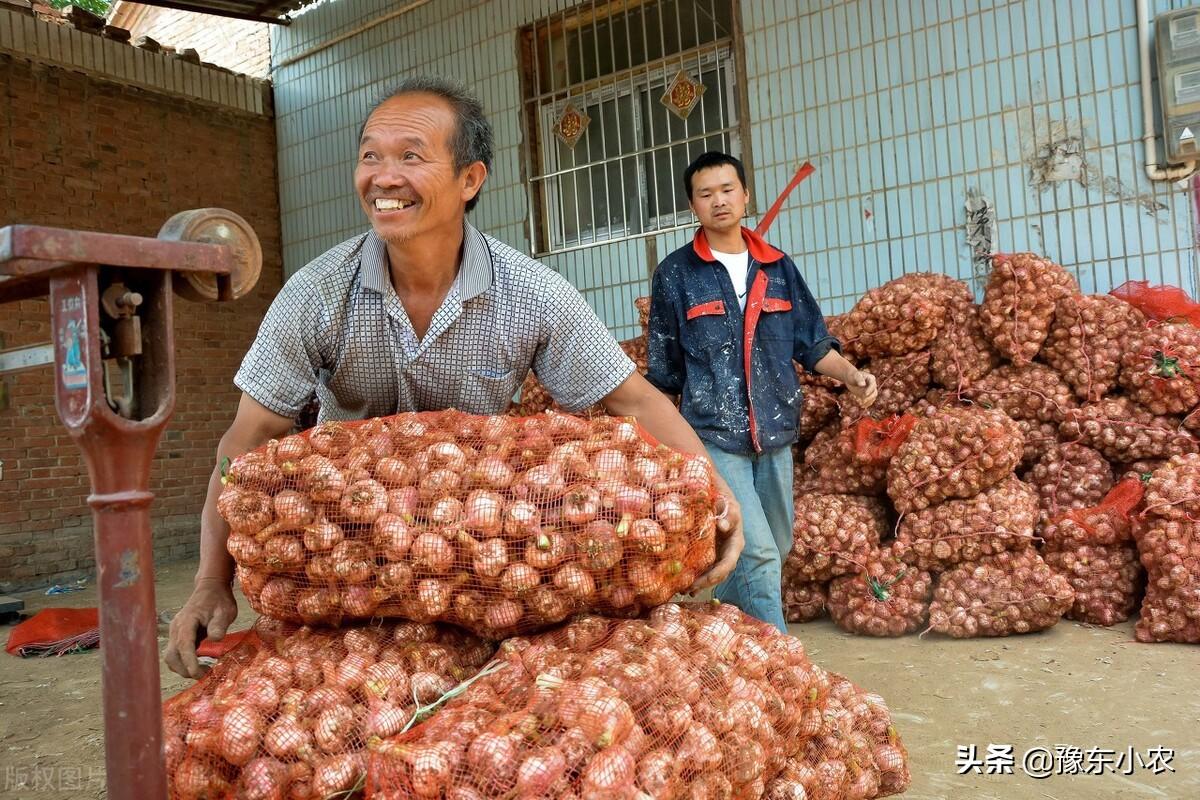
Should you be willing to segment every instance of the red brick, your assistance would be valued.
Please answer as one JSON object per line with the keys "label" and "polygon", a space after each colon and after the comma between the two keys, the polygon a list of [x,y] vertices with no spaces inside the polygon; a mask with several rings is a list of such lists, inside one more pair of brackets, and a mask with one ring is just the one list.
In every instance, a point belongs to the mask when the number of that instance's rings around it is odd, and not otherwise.
{"label": "red brick", "polygon": [[[242,214],[256,230],[264,251],[263,279],[252,295],[227,308],[176,301],[177,408],[169,427],[181,437],[161,447],[151,474],[151,489],[160,495],[152,507],[158,557],[191,555],[197,552],[199,512],[218,441],[236,409],[239,395],[231,380],[282,277],[273,119],[230,113],[0,54],[0,195],[0,226],[14,223],[41,224],[150,236],[176,211],[218,204]],[[49,367],[4,377],[11,405],[0,413],[0,459],[4,464],[0,488],[0,589],[12,590],[57,582],[58,576],[93,568],[89,482],[78,448],[57,419]],[[6,347],[20,347],[50,341],[48,310],[44,299],[3,306],[0,323]]]}

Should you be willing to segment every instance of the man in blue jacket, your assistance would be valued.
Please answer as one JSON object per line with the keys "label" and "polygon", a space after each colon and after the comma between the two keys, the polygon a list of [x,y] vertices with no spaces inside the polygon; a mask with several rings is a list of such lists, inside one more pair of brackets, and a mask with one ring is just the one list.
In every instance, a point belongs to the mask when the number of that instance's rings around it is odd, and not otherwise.
{"label": "man in blue jacket", "polygon": [[792,360],[808,370],[835,378],[864,406],[875,402],[876,379],[841,357],[839,343],[827,330],[821,311],[792,260],[741,224],[748,199],[743,163],[728,154],[708,151],[695,159],[684,172],[683,181],[691,208],[702,224],[692,242],[664,258],[654,274],[649,329],[649,381],[667,395],[681,395],[682,414],[701,438],[713,462],[731,488],[742,509],[745,548],[732,574],[715,590],[716,597],[786,631],[781,598],[781,566],[792,545],[793,513],[791,446],[797,433],[803,397]]}

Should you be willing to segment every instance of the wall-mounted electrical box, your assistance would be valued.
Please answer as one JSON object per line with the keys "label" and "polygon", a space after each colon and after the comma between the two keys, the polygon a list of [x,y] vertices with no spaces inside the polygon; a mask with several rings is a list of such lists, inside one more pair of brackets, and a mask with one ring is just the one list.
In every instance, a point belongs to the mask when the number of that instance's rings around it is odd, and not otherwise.
{"label": "wall-mounted electrical box", "polygon": [[1166,159],[1171,164],[1200,159],[1200,7],[1164,12],[1155,18],[1155,41]]}

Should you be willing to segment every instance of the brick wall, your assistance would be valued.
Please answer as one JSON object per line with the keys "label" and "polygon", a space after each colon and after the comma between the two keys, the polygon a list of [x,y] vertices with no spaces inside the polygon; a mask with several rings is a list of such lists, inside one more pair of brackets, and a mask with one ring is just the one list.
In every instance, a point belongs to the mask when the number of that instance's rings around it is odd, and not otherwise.
{"label": "brick wall", "polygon": [[186,48],[195,49],[202,60],[221,66],[236,72],[258,77],[266,77],[270,68],[269,24],[165,8],[146,6],[130,3],[122,3],[118,11],[129,10],[114,19],[115,23],[127,27],[133,37],[148,36],[162,44],[180,50]]}
{"label": "brick wall", "polygon": [[[199,512],[219,437],[232,419],[238,396],[231,378],[282,278],[274,128],[272,118],[235,113],[108,82],[97,77],[32,62],[0,53],[0,226],[17,222],[153,236],[171,214],[188,208],[222,206],[243,215],[256,230],[264,250],[264,276],[251,296],[230,305],[196,304],[176,299],[177,406],[153,469],[155,551],[158,559],[178,558],[197,552]],[[93,562],[87,475],[75,445],[57,420],[49,366],[0,377],[8,390],[8,407],[0,410],[0,591],[43,585],[90,572]],[[0,329],[6,349],[49,341],[48,308],[43,300],[0,306]]]}

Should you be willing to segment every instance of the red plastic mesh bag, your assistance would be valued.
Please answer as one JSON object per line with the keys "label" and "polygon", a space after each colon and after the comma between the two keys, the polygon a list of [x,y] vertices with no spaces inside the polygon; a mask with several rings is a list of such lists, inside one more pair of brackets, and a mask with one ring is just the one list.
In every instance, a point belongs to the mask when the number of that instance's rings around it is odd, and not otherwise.
{"label": "red plastic mesh bag", "polygon": [[1158,321],[1178,319],[1186,320],[1194,325],[1200,325],[1200,307],[1181,288],[1170,286],[1151,286],[1148,281],[1128,281],[1110,292],[1111,295],[1127,302],[1136,308],[1151,320]]}
{"label": "red plastic mesh bag", "polygon": [[1026,420],[1013,420],[1022,434],[1024,444],[1019,467],[1024,468],[1028,467],[1044,456],[1059,443],[1059,425],[1049,422],[1037,422]]}
{"label": "red plastic mesh bag", "polygon": [[929,357],[928,350],[904,355],[874,359],[863,368],[876,377],[878,394],[874,404],[868,408],[863,408],[851,396],[846,395],[841,417],[843,427],[850,427],[865,418],[883,419],[904,412],[927,393],[930,384]]}
{"label": "red plastic mesh bag", "polygon": [[1141,562],[1147,571],[1147,587],[1135,633],[1137,640],[1145,642],[1163,642],[1200,643],[1200,522],[1184,519],[1166,518],[1154,512],[1134,526],[1134,534]]}
{"label": "red plastic mesh bag", "polygon": [[794,464],[794,485],[797,491],[803,493],[842,493],[862,495],[882,495],[886,489],[887,464],[871,464],[858,459],[856,451],[856,432],[852,429],[842,429],[834,422],[827,427],[819,431],[804,451],[804,460]]}
{"label": "red plastic mesh bag", "polygon": [[879,798],[903,793],[911,782],[907,752],[897,732],[885,703],[879,695],[865,692],[840,675],[829,673],[832,685],[820,732],[805,744],[802,755],[788,759],[780,776],[767,785],[766,800],[851,800],[857,798]]}
{"label": "red plastic mesh bag", "polygon": [[1200,521],[1200,454],[1185,454],[1172,457],[1152,473],[1146,484],[1145,499],[1145,514],[1167,519]]}
{"label": "red plastic mesh bag", "polygon": [[1112,468],[1099,452],[1089,447],[1068,442],[1056,445],[1034,463],[1023,478],[1038,493],[1040,509],[1039,522],[1042,526],[1067,511],[1097,506],[1113,486],[1114,478]]}
{"label": "red plastic mesh bag", "polygon": [[[509,413],[516,416],[529,416],[539,414],[548,410],[563,411],[548,391],[540,382],[534,373],[530,371],[521,387],[518,400],[509,408]],[[648,341],[645,332],[642,336],[619,342],[620,347],[634,363],[638,373],[644,376],[648,371]],[[593,417],[607,413],[602,405],[598,403],[578,414],[587,417]]]}
{"label": "red plastic mesh bag", "polygon": [[1132,544],[1112,546],[1082,544],[1058,549],[1045,549],[1041,556],[1053,570],[1067,579],[1075,594],[1074,602],[1065,615],[1067,618],[1090,624],[1109,626],[1128,619],[1137,608],[1143,581],[1143,572],[1136,549]]}
{"label": "red plastic mesh bag", "polygon": [[1138,641],[1149,643],[1159,642],[1200,643],[1200,579],[1192,585],[1169,591],[1160,589],[1152,584],[1148,585],[1141,606],[1139,620],[1135,626],[1135,636]]}
{"label": "red plastic mesh bag", "polygon": [[1189,324],[1161,324],[1141,331],[1122,356],[1119,380],[1132,399],[1153,413],[1161,415],[1188,414],[1200,403],[1200,388],[1196,385],[1200,377],[1200,330]]}
{"label": "red plastic mesh bag", "polygon": [[972,497],[984,489],[999,482],[1012,473],[1021,458],[1023,443],[1020,431],[1012,420],[1001,412],[972,407],[943,409],[919,421],[887,467],[887,490],[898,512],[907,513],[950,499]]}
{"label": "red plastic mesh bag", "polygon": [[1126,397],[1115,396],[1068,411],[1060,427],[1060,436],[1063,441],[1077,442],[1096,449],[1112,462],[1130,462],[1145,459],[1164,459],[1176,454],[1197,452],[1198,441],[1186,431],[1179,428],[1176,419],[1155,415]]}
{"label": "red plastic mesh bag", "polygon": [[1108,295],[1067,296],[1058,300],[1052,325],[1040,355],[1070,385],[1079,399],[1085,402],[1093,402],[1101,399],[1116,386],[1123,352],[1128,348],[1131,337],[1144,328],[1145,318],[1138,310],[1124,301]]}
{"label": "red plastic mesh bag", "polygon": [[802,756],[805,743],[823,732],[832,676],[812,664],[799,641],[745,615],[732,606],[681,606],[667,604],[652,611],[648,620],[613,620],[584,616],[553,632],[505,642],[498,655],[498,670],[474,682],[426,723],[373,747],[366,790],[367,799],[512,797],[594,799],[760,797],[791,756]]}
{"label": "red plastic mesh bag", "polygon": [[639,323],[643,332],[643,336],[648,336],[648,330],[651,307],[651,296],[644,296],[635,298],[634,303],[638,313]]}
{"label": "red plastic mesh bag", "polygon": [[396,733],[427,715],[430,707],[462,681],[476,674],[492,656],[495,647],[453,628],[407,622],[336,629],[296,628],[260,618],[255,629],[257,637],[226,654],[202,680],[164,704],[164,743],[171,800],[200,800],[210,798],[310,798],[345,797],[365,779],[367,743]]}
{"label": "red plastic mesh bag", "polygon": [[1027,548],[1032,544],[1038,509],[1036,495],[1030,486],[1010,475],[1000,483],[983,490],[973,498],[951,500],[907,514],[901,518],[892,548],[897,558],[923,569],[939,571],[1005,551]]}
{"label": "red plastic mesh bag", "polygon": [[1167,459],[1148,459],[1125,463],[1112,463],[1114,477],[1118,480],[1123,480],[1129,478],[1137,478],[1147,482],[1154,472],[1167,463]]}
{"label": "red plastic mesh bag", "polygon": [[455,623],[491,639],[544,627],[585,609],[631,617],[687,588],[714,560],[718,501],[710,463],[650,442],[632,421],[604,416],[588,420],[551,412],[533,417],[484,417],[451,411],[402,414],[351,425],[331,422],[239,457],[232,465],[217,507],[232,528],[227,547],[237,562],[241,588],[256,611],[275,618],[303,624],[338,624],[344,620],[390,617]]}
{"label": "red plastic mesh bag", "polygon": [[790,623],[805,623],[819,618],[824,614],[828,598],[827,586],[824,582],[810,581],[789,568],[790,561],[785,561],[782,574],[782,589],[785,620]]}
{"label": "red plastic mesh bag", "polygon": [[1039,631],[1054,626],[1074,603],[1074,592],[1066,578],[1054,572],[1034,550],[1008,551],[957,567],[939,576],[930,610],[930,629],[957,638],[1004,636]]}
{"label": "red plastic mesh bag", "polygon": [[933,340],[946,321],[945,277],[927,273],[914,273],[900,277],[867,292],[838,323],[839,337],[848,354],[866,357],[894,356],[924,350]]}
{"label": "red plastic mesh bag", "polygon": [[998,254],[993,257],[992,268],[980,312],[980,320],[983,331],[1001,354],[1016,364],[1029,364],[1038,353],[1047,336],[1053,320],[1057,301],[1066,296],[1080,294],[1077,280],[1058,264],[1032,253]]}
{"label": "red plastic mesh bag", "polygon": [[1071,388],[1057,372],[1041,364],[1011,365],[1000,366],[975,383],[965,392],[965,396],[983,407],[1001,410],[1013,419],[1041,422],[1060,422],[1068,410],[1077,407]]}
{"label": "red plastic mesh bag", "polygon": [[797,440],[799,444],[806,444],[812,440],[818,432],[838,416],[839,408],[838,396],[833,391],[817,386],[804,388],[802,411],[798,429]]}
{"label": "red plastic mesh bag", "polygon": [[887,549],[864,563],[864,568],[853,574],[833,579],[829,586],[828,606],[831,617],[839,627],[851,633],[880,637],[896,637],[918,630],[925,624],[934,583],[929,572],[902,563]]}
{"label": "red plastic mesh bag", "polygon": [[10,633],[5,649],[9,654],[23,657],[34,656],[57,656],[89,649],[99,644],[99,625],[98,608],[45,608],[15,626]]}
{"label": "red plastic mesh bag", "polygon": [[1000,363],[1000,357],[983,331],[980,322],[979,309],[968,289],[965,299],[960,294],[953,296],[947,306],[947,320],[941,332],[930,345],[931,361],[931,377],[934,382],[947,389],[956,390],[964,389],[986,375]]}
{"label": "red plastic mesh bag", "polygon": [[1139,478],[1124,479],[1114,486],[1096,506],[1071,509],[1055,519],[1043,529],[1042,537],[1048,547],[1061,547],[1084,543],[1104,545],[1114,545],[1129,542],[1132,537],[1132,512],[1142,502],[1146,487]]}
{"label": "red plastic mesh bag", "polygon": [[887,465],[911,433],[919,418],[909,414],[891,416],[880,420],[864,417],[855,426],[855,456],[860,462],[873,465]]}
{"label": "red plastic mesh bag", "polygon": [[963,407],[964,403],[957,392],[953,392],[943,389],[935,388],[928,391],[923,397],[918,399],[906,412],[919,417],[928,417],[945,408]]}
{"label": "red plastic mesh bag", "polygon": [[806,581],[825,581],[840,575],[850,574],[861,568],[877,552],[881,540],[890,530],[887,508],[876,498],[851,495],[807,493],[796,496],[792,546],[782,570]]}

